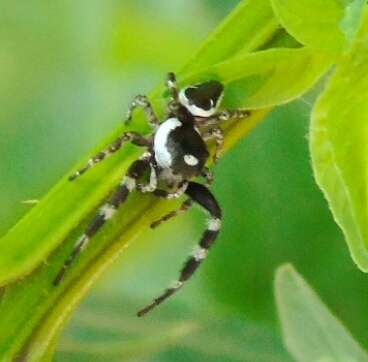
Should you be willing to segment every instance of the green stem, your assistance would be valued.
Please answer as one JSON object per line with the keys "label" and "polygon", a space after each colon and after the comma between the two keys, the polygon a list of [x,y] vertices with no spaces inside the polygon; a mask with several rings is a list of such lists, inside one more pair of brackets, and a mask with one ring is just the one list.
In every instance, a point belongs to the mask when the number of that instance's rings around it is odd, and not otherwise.
{"label": "green stem", "polygon": [[[6,286],[0,307],[0,359],[5,361],[12,360],[17,356],[20,360],[35,361],[49,360],[57,337],[71,313],[99,276],[139,235],[148,230],[152,221],[174,207],[177,202],[165,202],[155,199],[149,195],[133,194],[111,222],[98,234],[67,275],[65,281],[56,289],[52,284],[52,280],[73,246],[76,238],[83,230],[87,222],[96,211],[97,207],[111,192],[128,166],[140,153],[128,145],[120,154],[106,161],[93,171],[76,182],[70,183],[65,178],[56,185],[43,200],[4,237],[0,241],[0,249],[4,252],[0,264],[0,283],[5,284],[12,280],[19,280]],[[272,48],[271,40],[279,29],[267,0],[250,0],[243,2],[234,12],[213,34],[180,74],[184,76],[190,71],[197,70],[234,56],[240,52],[252,50],[267,45]],[[229,124],[225,130],[225,150],[227,151],[263,120],[271,109],[254,111],[248,119]],[[154,93],[154,105],[162,110],[162,101],[163,86]],[[138,129],[146,130],[143,117],[139,115],[135,121]],[[100,149],[122,132],[119,128],[97,149]],[[37,269],[19,282],[20,277],[34,269],[38,265]],[[40,263],[48,255],[47,263]],[[32,258],[28,255],[32,249]]]}

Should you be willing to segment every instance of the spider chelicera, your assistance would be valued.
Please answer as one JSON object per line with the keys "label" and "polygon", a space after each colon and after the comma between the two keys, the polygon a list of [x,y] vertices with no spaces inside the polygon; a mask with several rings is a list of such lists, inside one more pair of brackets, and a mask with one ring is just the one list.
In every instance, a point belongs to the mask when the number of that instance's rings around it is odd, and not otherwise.
{"label": "spider chelicera", "polygon": [[[159,197],[169,199],[177,198],[185,194],[188,197],[177,210],[173,211],[152,223],[151,227],[155,228],[163,222],[189,209],[194,202],[198,204],[210,214],[208,224],[195,250],[185,263],[176,282],[150,304],[138,312],[138,316],[142,316],[161,303],[181,288],[186,281],[190,278],[207,255],[210,248],[214,243],[220,231],[222,214],[219,204],[207,187],[213,181],[212,172],[205,166],[210,154],[205,142],[211,139],[215,140],[216,146],[214,162],[218,160],[223,142],[223,134],[219,124],[227,120],[246,118],[250,113],[246,110],[229,110],[217,111],[223,97],[224,87],[219,81],[211,80],[178,90],[175,75],[169,72],[166,83],[170,96],[167,106],[167,115],[162,123],[158,119],[147,97],[140,95],[136,96],[130,106],[127,117],[127,122],[131,120],[135,108],[142,107],[154,132],[147,137],[135,132],[125,132],[109,146],[89,160],[85,166],[68,178],[73,181],[92,167],[120,149],[124,143],[130,142],[137,146],[147,148],[139,159],[133,162],[111,198],[100,208],[98,213],[75,244],[74,248],[54,280],[54,285],[58,285],[62,280],[67,270],[97,232],[115,213],[132,191],[149,192]],[[205,185],[191,180],[197,177],[204,177]]]}

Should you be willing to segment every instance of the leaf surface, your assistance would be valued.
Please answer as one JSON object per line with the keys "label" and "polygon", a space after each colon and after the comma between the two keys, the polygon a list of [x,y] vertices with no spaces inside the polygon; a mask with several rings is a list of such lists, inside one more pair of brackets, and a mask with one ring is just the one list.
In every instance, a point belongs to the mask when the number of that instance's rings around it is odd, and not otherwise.
{"label": "leaf surface", "polygon": [[348,48],[354,39],[360,20],[365,1],[359,0],[271,0],[276,15],[281,23],[287,30],[291,34],[299,41],[303,44],[315,48],[335,53],[340,53],[346,48]]}
{"label": "leaf surface", "polygon": [[326,362],[363,362],[368,360],[368,355],[353,338],[349,332],[334,315],[330,312],[317,295],[299,274],[295,270],[291,265],[283,265],[276,271],[275,288],[276,300],[284,338],[284,342],[292,356],[299,362],[321,361]]}
{"label": "leaf surface", "polygon": [[368,17],[366,12],[364,20],[353,49],[351,53],[347,55],[337,67],[326,88],[313,110],[310,134],[310,147],[315,177],[327,200],[334,217],[344,234],[353,258],[361,270],[368,272],[368,205],[367,201],[368,169],[367,149],[368,137]]}

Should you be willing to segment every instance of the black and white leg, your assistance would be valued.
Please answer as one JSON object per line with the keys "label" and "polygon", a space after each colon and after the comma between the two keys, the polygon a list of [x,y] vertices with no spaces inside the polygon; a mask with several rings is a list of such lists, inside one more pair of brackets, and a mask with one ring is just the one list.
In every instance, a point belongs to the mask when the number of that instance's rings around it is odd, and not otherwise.
{"label": "black and white leg", "polygon": [[[188,210],[192,205],[192,201],[189,199],[184,202],[179,208],[170,212],[159,219],[155,221],[151,224],[151,228],[155,228],[164,222]],[[188,182],[184,182],[173,192],[169,192],[164,190],[158,189],[154,190],[153,193],[155,196],[166,199],[174,199],[178,198],[184,194],[187,188],[189,183]]]}
{"label": "black and white leg", "polygon": [[159,126],[160,122],[154,111],[152,106],[147,96],[143,95],[137,95],[133,100],[130,105],[124,123],[128,124],[132,120],[132,116],[135,109],[139,107],[141,107],[144,111],[151,127],[155,129]]}
{"label": "black and white leg", "polygon": [[163,223],[179,215],[184,213],[188,210],[190,209],[193,204],[192,200],[190,199],[188,199],[184,201],[179,208],[168,213],[159,219],[153,222],[152,223],[150,226],[152,229],[156,228],[162,224]]}
{"label": "black and white leg", "polygon": [[[156,190],[158,182],[158,179],[155,167],[154,166],[150,164],[150,173],[149,182],[146,184],[138,184],[136,189],[143,193],[152,192],[153,192]],[[145,154],[149,157],[150,157],[150,153],[148,152]],[[144,156],[143,154],[142,158]]]}
{"label": "black and white leg", "polygon": [[53,284],[56,286],[63,280],[66,272],[86,246],[91,238],[96,234],[107,221],[111,219],[119,207],[124,203],[128,196],[137,186],[137,180],[143,176],[150,164],[150,160],[147,154],[144,154],[140,159],[133,162],[124,178],[116,190],[107,203],[106,203],[100,208],[98,213],[86,229],[84,233],[77,241],[71,253],[64,263],[62,267],[54,280]]}
{"label": "black and white leg", "polygon": [[140,134],[136,132],[125,132],[106,148],[105,150],[101,151],[89,160],[86,165],[69,177],[69,179],[71,182],[83,174],[88,170],[111,155],[119,150],[125,143],[130,142],[137,146],[144,147],[148,147],[150,144],[150,140],[146,138]]}
{"label": "black and white leg", "polygon": [[223,131],[218,127],[213,127],[208,130],[204,133],[202,137],[206,141],[214,139],[216,144],[215,151],[213,158],[213,162],[216,163],[220,157],[223,147],[224,142],[224,138]]}
{"label": "black and white leg", "polygon": [[185,193],[195,202],[197,203],[210,213],[210,217],[207,228],[203,234],[198,246],[185,263],[178,280],[173,286],[169,288],[149,305],[138,312],[138,316],[143,316],[158,305],[164,301],[180,289],[183,285],[193,274],[207,255],[209,250],[214,243],[219,233],[221,226],[221,221],[222,215],[221,210],[216,200],[210,191],[204,186],[194,182],[190,182]]}
{"label": "black and white leg", "polygon": [[214,122],[212,121],[218,122],[216,123],[235,119],[240,119],[249,117],[250,113],[250,111],[248,110],[236,109],[234,110],[225,110],[217,113],[208,120],[210,122]]}
{"label": "black and white leg", "polygon": [[206,181],[205,185],[209,187],[213,182],[214,178],[213,174],[209,168],[208,167],[204,167],[203,171],[202,171],[201,175]]}
{"label": "black and white leg", "polygon": [[170,95],[171,100],[176,101],[178,100],[178,89],[176,81],[176,77],[174,73],[172,72],[167,73],[166,86],[168,88]]}
{"label": "black and white leg", "polygon": [[166,86],[169,92],[170,98],[169,102],[167,104],[167,110],[169,114],[174,114],[178,110],[179,104],[178,98],[179,92],[176,81],[176,77],[174,73],[172,72],[167,73]]}
{"label": "black and white leg", "polygon": [[175,191],[171,192],[159,189],[155,190],[153,193],[155,196],[166,199],[174,199],[178,198],[184,194],[189,184],[189,182],[185,181],[183,181]]}
{"label": "black and white leg", "polygon": [[218,125],[218,124],[226,121],[240,119],[249,117],[251,113],[250,112],[249,110],[236,109],[234,110],[226,110],[218,112],[211,116],[206,118],[202,117],[196,117],[195,121],[198,127],[202,127],[214,125]]}

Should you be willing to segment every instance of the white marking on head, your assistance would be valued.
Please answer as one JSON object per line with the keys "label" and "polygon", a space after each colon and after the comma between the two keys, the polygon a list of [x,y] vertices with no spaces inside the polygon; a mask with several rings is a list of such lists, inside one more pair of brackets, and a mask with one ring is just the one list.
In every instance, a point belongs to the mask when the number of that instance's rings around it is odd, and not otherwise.
{"label": "white marking on head", "polygon": [[136,180],[134,178],[127,176],[126,176],[123,180],[122,184],[125,185],[130,192],[134,190],[136,186]]}
{"label": "white marking on head", "polygon": [[191,103],[188,99],[185,94],[185,89],[184,89],[179,92],[179,101],[192,115],[200,117],[209,117],[213,115],[216,111],[217,107],[212,107],[208,110],[203,109]]}
{"label": "white marking on head", "polygon": [[154,138],[154,148],[155,158],[159,166],[163,168],[169,168],[172,163],[172,157],[170,153],[167,148],[167,140],[169,135],[172,131],[178,127],[182,126],[182,123],[176,118],[169,118],[159,126]]}
{"label": "white marking on head", "polygon": [[194,156],[190,154],[186,154],[185,156],[184,154],[184,161],[187,165],[192,166],[194,166],[198,164],[199,160]]}
{"label": "white marking on head", "polygon": [[212,218],[208,221],[208,225],[207,229],[211,231],[216,231],[220,230],[221,226],[221,220],[217,218]]}
{"label": "white marking on head", "polygon": [[107,220],[111,219],[116,212],[116,208],[112,205],[108,204],[104,204],[100,210],[101,215],[103,215],[105,219],[106,220]]}
{"label": "white marking on head", "polygon": [[194,250],[192,254],[192,255],[196,261],[200,261],[205,259],[206,258],[208,254],[208,250],[204,248],[197,246]]}

